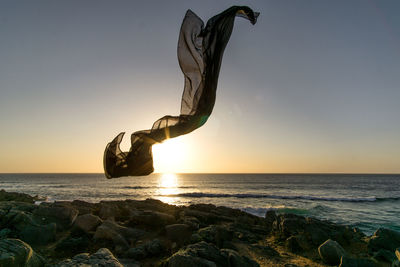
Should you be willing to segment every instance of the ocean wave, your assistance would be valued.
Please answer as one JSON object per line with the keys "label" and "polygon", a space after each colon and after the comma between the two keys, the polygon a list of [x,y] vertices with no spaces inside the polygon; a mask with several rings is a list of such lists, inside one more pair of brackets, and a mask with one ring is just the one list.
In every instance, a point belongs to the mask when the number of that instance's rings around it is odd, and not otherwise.
{"label": "ocean wave", "polygon": [[154,188],[151,186],[124,186],[120,188],[124,189],[145,189]]}
{"label": "ocean wave", "polygon": [[168,187],[152,186],[123,186],[120,188],[125,189],[153,189],[162,189],[166,188],[171,189],[169,188],[176,189],[191,189],[195,187],[191,186],[184,186],[172,187]]}
{"label": "ocean wave", "polygon": [[313,196],[293,195],[295,196],[287,195],[279,195],[257,194],[226,194],[210,193],[194,192],[189,193],[185,193],[164,195],[161,196],[176,197],[180,197],[203,198],[255,198],[278,199],[300,199],[305,200],[326,201],[349,202],[369,202],[395,200],[400,200],[400,197],[390,197],[386,198],[370,197],[327,197]]}

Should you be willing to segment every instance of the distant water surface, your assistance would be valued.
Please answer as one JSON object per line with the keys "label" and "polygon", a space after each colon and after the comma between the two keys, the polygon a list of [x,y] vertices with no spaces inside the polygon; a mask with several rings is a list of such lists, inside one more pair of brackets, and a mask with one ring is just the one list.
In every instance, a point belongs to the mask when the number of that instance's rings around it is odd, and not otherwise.
{"label": "distant water surface", "polygon": [[208,203],[237,208],[262,217],[268,209],[273,209],[279,212],[288,212],[352,225],[358,227],[368,235],[380,227],[385,227],[400,231],[400,175],[360,174],[154,174],[144,177],[128,177],[109,180],[102,174],[0,174],[0,189],[47,197],[47,201],[68,200],[80,199],[90,202],[97,202],[103,200],[139,199],[154,198],[174,205],[188,205],[198,203]]}

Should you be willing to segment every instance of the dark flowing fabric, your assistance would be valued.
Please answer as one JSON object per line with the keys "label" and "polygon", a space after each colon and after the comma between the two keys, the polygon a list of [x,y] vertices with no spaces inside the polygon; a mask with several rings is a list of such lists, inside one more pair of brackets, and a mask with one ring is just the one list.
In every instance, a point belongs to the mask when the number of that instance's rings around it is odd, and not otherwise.
{"label": "dark flowing fabric", "polygon": [[259,14],[244,6],[234,6],[209,19],[205,27],[203,21],[192,11],[188,9],[182,24],[178,44],[178,60],[185,79],[184,91],[182,96],[180,116],[165,116],[156,121],[150,130],[137,131],[131,135],[131,147],[129,152],[122,152],[119,146],[125,133],[121,133],[107,145],[104,155],[104,170],[107,178],[115,178],[125,176],[138,176],[147,175],[153,172],[152,145],[174,137],[189,133],[203,125],[208,119],[214,107],[219,73],[224,50],[232,33],[235,17],[240,16],[246,18],[254,25]]}

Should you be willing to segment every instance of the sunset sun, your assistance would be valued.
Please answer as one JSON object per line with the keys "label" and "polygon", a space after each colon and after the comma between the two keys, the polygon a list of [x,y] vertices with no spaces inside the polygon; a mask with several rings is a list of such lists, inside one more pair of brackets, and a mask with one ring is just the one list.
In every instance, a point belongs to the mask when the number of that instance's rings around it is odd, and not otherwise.
{"label": "sunset sun", "polygon": [[154,167],[157,172],[166,173],[173,173],[178,171],[184,162],[187,155],[187,147],[183,139],[178,137],[179,138],[175,138],[169,139],[160,144],[153,145],[153,151]]}

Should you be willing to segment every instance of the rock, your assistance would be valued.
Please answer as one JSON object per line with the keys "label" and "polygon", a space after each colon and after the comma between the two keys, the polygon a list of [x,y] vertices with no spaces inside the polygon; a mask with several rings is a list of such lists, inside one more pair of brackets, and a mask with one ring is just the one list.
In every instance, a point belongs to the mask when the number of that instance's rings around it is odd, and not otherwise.
{"label": "rock", "polygon": [[272,226],[273,222],[277,219],[276,212],[273,210],[268,210],[265,215],[265,219],[267,223],[267,225]]}
{"label": "rock", "polygon": [[33,197],[27,194],[15,192],[7,192],[3,189],[1,189],[0,192],[0,201],[16,201],[21,202],[34,203],[37,199],[38,201],[38,197]]}
{"label": "rock", "polygon": [[280,239],[286,239],[291,236],[299,235],[304,236],[305,239],[304,246],[309,247],[316,247],[328,239],[336,240],[341,244],[346,244],[363,243],[362,238],[365,236],[360,232],[347,226],[338,225],[327,221],[323,221],[313,218],[308,217],[306,218],[298,215],[290,214],[279,214],[272,225],[272,230],[277,234]]}
{"label": "rock", "polygon": [[152,211],[134,211],[131,215],[130,224],[139,225],[149,226],[156,227],[163,226],[171,224],[174,224],[176,220],[174,216],[162,212]]}
{"label": "rock", "polygon": [[179,244],[179,245],[183,245],[186,241],[190,240],[192,233],[188,225],[184,224],[171,224],[173,225],[168,225],[165,227],[166,233],[167,238],[173,242],[175,242]]}
{"label": "rock", "polygon": [[45,263],[44,259],[34,252],[32,248],[26,243],[20,240],[16,239],[2,239],[0,242],[0,266],[28,266],[30,267],[43,266]]}
{"label": "rock", "polygon": [[96,207],[97,205],[93,203],[89,203],[81,200],[75,200],[71,202],[72,207],[74,207],[79,213],[79,215],[91,214],[95,212],[96,211]]}
{"label": "rock", "polygon": [[395,251],[395,256],[398,258],[396,259],[392,262],[392,267],[400,267],[400,248],[397,248]]}
{"label": "rock", "polygon": [[210,243],[216,243],[215,240],[216,235],[217,231],[217,226],[215,225],[210,225],[210,226],[199,229],[197,233],[199,234],[202,239],[203,240]]}
{"label": "rock", "polygon": [[189,226],[190,230],[198,230],[200,227],[200,222],[196,217],[190,216],[183,216],[176,222],[179,224],[185,224]]}
{"label": "rock", "polygon": [[118,247],[122,250],[126,250],[129,248],[129,244],[134,242],[140,237],[144,235],[145,232],[141,230],[121,226],[112,221],[106,220],[99,226],[97,228],[93,238],[96,241],[109,241],[113,242],[113,243],[116,248]]}
{"label": "rock", "polygon": [[57,244],[55,248],[56,251],[60,251],[64,252],[65,255],[69,255],[85,251],[88,247],[90,243],[90,240],[85,236],[82,236],[78,237],[68,237]]}
{"label": "rock", "polygon": [[[176,253],[166,260],[163,266],[173,267],[198,266],[208,266],[206,267],[217,266],[225,267],[232,266],[259,266],[257,263],[245,257],[242,257],[236,252],[232,250],[226,249],[219,250],[215,245],[207,243],[203,241],[198,243],[190,245],[180,250]],[[242,265],[235,265],[240,264]]]}
{"label": "rock", "polygon": [[182,254],[176,253],[174,255],[167,259],[167,261],[161,266],[166,267],[190,267],[194,266],[199,267],[218,267],[215,263],[205,259],[199,257],[191,256],[186,254]]}
{"label": "rock", "polygon": [[311,240],[312,244],[316,245],[320,245],[321,244],[330,238],[328,234],[324,231],[320,229],[315,227],[314,229],[310,229],[313,227],[309,227],[309,229],[308,228],[307,231]]}
{"label": "rock", "polygon": [[125,238],[113,228],[109,227],[108,224],[103,224],[99,226],[98,226],[95,233],[93,237],[95,241],[111,241],[114,245],[115,246],[121,246],[125,248],[129,248],[129,244]]}
{"label": "rock", "polygon": [[361,259],[352,258],[347,256],[342,256],[339,267],[377,267],[378,265],[373,261],[372,260],[363,258]]}
{"label": "rock", "polygon": [[150,256],[156,256],[163,252],[164,249],[159,239],[155,239],[151,241],[146,243],[145,246],[146,250]]}
{"label": "rock", "polygon": [[56,224],[54,223],[49,223],[51,224],[43,225],[28,225],[22,229],[19,233],[20,238],[26,242],[27,242],[32,245],[45,245],[50,243],[56,240]]}
{"label": "rock", "polygon": [[285,246],[288,250],[289,251],[293,253],[301,252],[303,249],[299,243],[297,238],[296,236],[292,236],[285,240]]}
{"label": "rock", "polygon": [[78,229],[84,231],[82,232],[88,233],[96,229],[102,222],[102,220],[97,216],[90,214],[86,214],[77,217],[74,223],[74,227]]}
{"label": "rock", "polygon": [[236,251],[229,249],[221,249],[220,252],[227,258],[229,267],[238,267],[247,266],[251,267],[253,266],[255,267],[260,265],[256,262],[244,256],[240,256]]}
{"label": "rock", "polygon": [[125,202],[128,207],[132,210],[148,210],[161,212],[169,214],[175,217],[175,215],[179,213],[182,209],[182,207],[181,207],[170,205],[159,200],[153,199],[147,199],[145,200],[126,200]]}
{"label": "rock", "polygon": [[255,218],[250,216],[243,215],[240,215],[240,216],[234,218],[235,224],[241,226],[239,227],[247,229],[253,227],[258,223],[256,222],[259,221]]}
{"label": "rock", "polygon": [[384,249],[381,249],[374,253],[373,258],[374,258],[379,261],[384,261],[392,263],[396,258],[396,254],[388,250]]}
{"label": "rock", "polygon": [[119,267],[123,267],[123,266],[114,256],[107,248],[101,248],[95,253],[90,256],[86,253],[79,254],[75,256],[71,259],[65,260],[53,266],[55,267],[59,267],[88,266],[96,266]]}
{"label": "rock", "polygon": [[190,209],[185,209],[184,213],[184,217],[185,216],[195,217],[200,223],[200,225],[208,225],[214,223],[215,223],[218,221],[218,217],[215,215],[208,212]]}
{"label": "rock", "polygon": [[137,247],[128,249],[124,254],[124,257],[131,258],[131,259],[140,260],[148,257],[157,256],[161,253],[162,253],[164,249],[159,239],[155,239],[153,240],[148,242]]}
{"label": "rock", "polygon": [[43,203],[32,213],[36,218],[43,223],[56,223],[57,227],[57,230],[64,230],[72,225],[76,218],[78,214],[78,210],[74,208],[67,202],[56,202],[54,203]]}
{"label": "rock", "polygon": [[371,255],[375,252],[380,250],[381,249],[385,249],[391,251],[395,251],[396,248],[400,247],[400,233],[396,231],[383,228],[379,228],[369,240],[368,243],[368,250]]}
{"label": "rock", "polygon": [[167,261],[167,266],[171,267],[186,266],[228,266],[228,260],[221,254],[219,250],[215,245],[207,243],[203,241],[198,243],[190,245],[185,248],[180,250],[169,258]]}
{"label": "rock", "polygon": [[279,228],[281,233],[286,237],[297,234],[305,228],[306,222],[305,218],[300,216],[291,216],[289,217],[285,217],[280,221]]}
{"label": "rock", "polygon": [[325,242],[319,246],[318,251],[321,258],[324,262],[330,265],[337,265],[341,262],[341,257],[345,255],[346,253],[344,249],[337,242],[330,239]]}
{"label": "rock", "polygon": [[100,218],[106,220],[106,219],[119,220],[125,220],[129,218],[130,211],[129,207],[126,206],[125,202],[121,201],[102,201],[98,204],[100,205],[99,212],[99,214],[98,214]]}
{"label": "rock", "polygon": [[253,244],[251,246],[252,249],[257,251],[259,254],[268,255],[270,257],[276,257],[280,255],[276,250],[271,247],[265,245]]}
{"label": "rock", "polygon": [[139,260],[143,259],[147,257],[147,253],[146,250],[144,246],[139,246],[134,248],[130,248],[124,253],[124,257],[130,258],[132,259]]}
{"label": "rock", "polygon": [[[102,227],[108,228],[111,232],[114,232],[119,234],[123,236],[128,240],[130,241],[134,241],[145,234],[145,231],[139,229],[131,228],[119,225],[116,223],[112,221],[106,220],[97,228]],[[95,237],[96,239],[96,234]]]}
{"label": "rock", "polygon": [[56,225],[53,223],[42,225],[38,224],[34,222],[31,215],[23,211],[11,210],[6,216],[4,224],[9,226],[8,227],[12,230],[16,231],[19,238],[28,243],[32,245],[45,245],[49,243],[54,241],[56,236]]}
{"label": "rock", "polygon": [[7,228],[3,228],[5,229],[0,230],[0,239],[3,239],[8,237],[11,232],[11,230]]}
{"label": "rock", "polygon": [[199,234],[204,241],[216,244],[218,247],[222,247],[222,246],[225,241],[231,241],[234,235],[234,233],[230,230],[225,227],[224,227],[217,225],[210,225],[210,226],[203,228],[199,229],[197,233]]}
{"label": "rock", "polygon": [[201,236],[197,233],[193,233],[191,236],[190,241],[190,243],[197,243],[203,241]]}
{"label": "rock", "polygon": [[120,258],[118,259],[121,264],[125,267],[141,267],[141,265],[138,261],[131,259],[122,258],[122,259]]}
{"label": "rock", "polygon": [[[257,217],[241,211],[224,207],[217,207],[211,204],[194,204],[184,209],[184,216],[189,216],[196,217],[204,228],[205,225],[214,224],[222,222],[233,222],[236,218],[245,214],[250,217]],[[261,220],[263,218],[258,218]]]}

